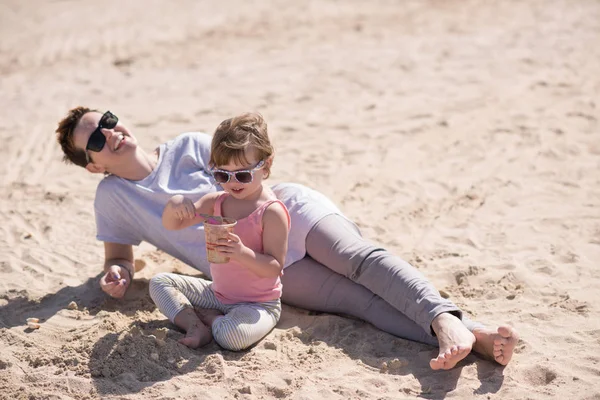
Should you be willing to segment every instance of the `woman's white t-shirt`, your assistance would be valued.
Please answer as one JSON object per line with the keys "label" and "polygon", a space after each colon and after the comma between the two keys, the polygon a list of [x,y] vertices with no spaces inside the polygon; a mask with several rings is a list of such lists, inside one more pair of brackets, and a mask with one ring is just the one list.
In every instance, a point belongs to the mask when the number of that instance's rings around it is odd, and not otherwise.
{"label": "woman's white t-shirt", "polygon": [[[193,132],[182,134],[160,146],[157,165],[150,175],[139,181],[132,181],[111,175],[104,178],[98,185],[94,204],[97,229],[97,239],[101,241],[132,245],[138,245],[143,241],[150,243],[165,252],[210,276],[209,264],[206,259],[204,232],[202,224],[176,231],[166,230],[162,224],[162,212],[167,201],[175,194],[182,194],[195,202],[205,194],[221,190],[211,179],[209,168],[211,137],[203,133]],[[306,237],[311,228],[324,217],[331,214],[341,214],[340,210],[326,197],[320,193],[302,185],[283,183],[271,187],[276,195],[288,208],[291,219],[291,226],[285,263],[286,267],[303,258],[306,254]]]}

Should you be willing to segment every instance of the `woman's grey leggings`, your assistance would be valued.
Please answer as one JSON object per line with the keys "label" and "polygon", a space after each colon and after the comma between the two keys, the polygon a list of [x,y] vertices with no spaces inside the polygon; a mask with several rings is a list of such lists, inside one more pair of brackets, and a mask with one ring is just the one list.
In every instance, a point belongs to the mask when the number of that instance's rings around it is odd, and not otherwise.
{"label": "woman's grey leggings", "polygon": [[302,308],[349,315],[362,319],[387,332],[399,337],[428,344],[439,345],[430,327],[433,319],[441,313],[449,312],[460,318],[469,330],[484,326],[464,318],[459,308],[450,301],[441,297],[433,285],[413,266],[383,249],[376,247],[364,239],[356,226],[340,215],[332,214],[319,221],[308,234],[306,244],[308,256],[286,268],[282,277],[283,289],[282,302]]}
{"label": "woman's grey leggings", "polygon": [[224,304],[217,299],[212,289],[212,282],[200,278],[170,273],[160,273],[150,280],[149,289],[151,297],[160,310],[164,314],[173,322],[175,318],[184,308],[207,309],[217,309],[226,315],[215,318],[212,327],[212,334],[215,341],[223,348],[234,351],[246,349],[260,340],[274,328],[280,318],[281,310],[281,303],[279,299],[258,303],[250,303]]}

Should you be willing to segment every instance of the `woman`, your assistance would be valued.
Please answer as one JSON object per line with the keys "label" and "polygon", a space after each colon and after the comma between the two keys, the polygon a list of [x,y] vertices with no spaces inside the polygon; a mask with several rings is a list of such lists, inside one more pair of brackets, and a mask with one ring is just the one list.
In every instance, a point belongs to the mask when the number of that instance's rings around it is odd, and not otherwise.
{"label": "woman", "polygon": [[[283,301],[288,304],[312,310],[348,314],[369,322],[381,329],[400,337],[439,346],[439,355],[430,361],[432,369],[450,369],[473,350],[505,366],[510,360],[519,337],[513,328],[505,326],[492,330],[462,318],[462,313],[453,303],[441,297],[435,288],[414,267],[388,252],[365,241],[355,226],[322,194],[300,185],[280,184],[271,188],[288,209],[292,220],[283,278]],[[103,114],[85,107],[77,107],[58,123],[57,138],[64,153],[64,160],[86,168],[89,172],[108,174],[98,185],[95,202],[97,237],[105,246],[105,274],[100,283],[103,290],[113,297],[122,297],[134,276],[132,246],[146,241],[208,275],[209,266],[204,255],[204,246],[198,246],[197,240],[190,241],[189,231],[166,231],[161,224],[162,211],[170,196],[183,194],[195,201],[205,194],[221,189],[211,183],[209,171],[210,136],[198,133],[182,134],[149,153],[138,147],[134,135],[110,111]],[[201,225],[187,229],[202,230]]]}

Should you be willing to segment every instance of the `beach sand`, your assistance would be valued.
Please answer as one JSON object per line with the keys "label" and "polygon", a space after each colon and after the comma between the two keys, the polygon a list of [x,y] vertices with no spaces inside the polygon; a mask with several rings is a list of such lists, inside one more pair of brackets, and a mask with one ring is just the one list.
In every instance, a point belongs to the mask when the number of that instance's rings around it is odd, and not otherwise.
{"label": "beach sand", "polygon": [[[144,399],[445,399],[600,399],[600,131],[600,2],[595,0],[425,1],[191,1],[0,1],[0,177],[0,399],[64,399],[109,398]],[[148,296],[148,279],[160,271],[198,272],[144,243],[134,251],[141,268],[125,300],[108,299],[98,287],[104,248],[95,238],[93,203],[96,185],[102,177],[63,163],[53,134],[58,120],[77,104],[115,112],[147,151],[185,131],[212,132],[222,119],[253,109],[265,115],[277,152],[271,182],[301,182],[326,194],[357,222],[366,237],[410,261],[471,317],[490,326],[507,323],[516,327],[522,338],[512,362],[506,369],[471,354],[452,371],[431,372],[427,361],[437,353],[432,347],[399,339],[358,320],[285,306],[278,326],[253,349],[239,353],[223,351],[214,343],[196,351],[177,344],[181,334],[157,310]],[[41,329],[27,329],[26,318],[39,317]]]}

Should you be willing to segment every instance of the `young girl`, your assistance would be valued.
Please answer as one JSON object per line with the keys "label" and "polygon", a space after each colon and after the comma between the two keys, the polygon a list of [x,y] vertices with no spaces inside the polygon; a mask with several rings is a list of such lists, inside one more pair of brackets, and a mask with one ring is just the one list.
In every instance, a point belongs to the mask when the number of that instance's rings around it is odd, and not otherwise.
{"label": "young girl", "polygon": [[224,121],[218,126],[212,140],[210,162],[214,179],[225,191],[205,195],[195,203],[181,195],[172,196],[165,207],[162,218],[164,227],[170,230],[186,228],[205,221],[201,214],[209,214],[237,219],[234,232],[217,242],[217,251],[231,259],[227,264],[211,264],[210,269],[213,281],[172,274],[159,274],[150,281],[150,295],[160,310],[179,327],[186,331],[186,336],[180,342],[192,348],[203,346],[211,341],[211,335],[220,346],[229,350],[242,350],[254,344],[271,331],[280,318],[281,308],[280,300],[282,288],[281,278],[287,246],[290,218],[286,208],[263,182],[269,175],[273,160],[273,148],[268,137],[266,124],[259,114],[247,113]]}

